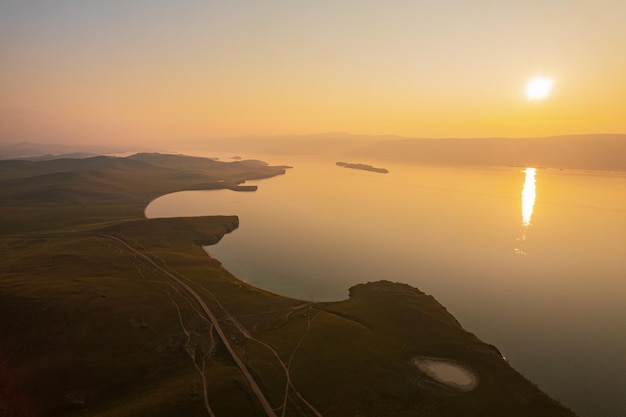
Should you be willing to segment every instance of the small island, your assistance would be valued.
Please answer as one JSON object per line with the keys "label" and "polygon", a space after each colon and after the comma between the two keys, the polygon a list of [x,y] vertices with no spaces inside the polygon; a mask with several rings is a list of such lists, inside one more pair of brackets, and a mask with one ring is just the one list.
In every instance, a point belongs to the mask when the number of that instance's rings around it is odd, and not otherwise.
{"label": "small island", "polygon": [[339,166],[346,168],[357,169],[362,170],[379,173],[386,173],[390,172],[387,169],[374,167],[370,165],[358,163],[336,162],[336,165]]}

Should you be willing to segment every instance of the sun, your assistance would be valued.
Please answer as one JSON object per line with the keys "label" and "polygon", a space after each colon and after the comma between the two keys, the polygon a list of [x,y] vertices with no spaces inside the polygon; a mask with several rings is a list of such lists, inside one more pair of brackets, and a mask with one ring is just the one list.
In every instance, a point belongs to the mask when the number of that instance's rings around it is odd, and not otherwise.
{"label": "sun", "polygon": [[546,77],[534,77],[529,80],[526,87],[526,95],[527,99],[535,101],[542,100],[546,98],[550,95],[552,89],[553,83],[553,79]]}

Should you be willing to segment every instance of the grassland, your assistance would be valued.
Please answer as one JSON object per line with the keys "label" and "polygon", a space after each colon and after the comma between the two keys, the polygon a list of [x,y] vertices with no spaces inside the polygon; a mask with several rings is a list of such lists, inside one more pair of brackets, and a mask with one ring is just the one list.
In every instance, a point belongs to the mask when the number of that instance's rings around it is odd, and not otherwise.
{"label": "grassland", "polygon": [[[494,348],[467,332],[434,298],[406,285],[383,281],[353,286],[348,300],[331,303],[314,303],[281,297],[250,286],[234,278],[200,247],[215,242],[239,225],[236,216],[146,220],[143,216],[144,205],[160,194],[185,189],[238,188],[246,179],[265,178],[284,173],[284,168],[247,161],[224,163],[198,158],[145,154],[127,158],[100,158],[48,161],[0,161],[0,226],[2,230],[0,272],[0,416],[281,416],[569,416],[573,415],[513,370]],[[479,376],[479,386],[471,392],[461,392],[428,379],[410,364],[415,356],[443,357],[464,364]]]}

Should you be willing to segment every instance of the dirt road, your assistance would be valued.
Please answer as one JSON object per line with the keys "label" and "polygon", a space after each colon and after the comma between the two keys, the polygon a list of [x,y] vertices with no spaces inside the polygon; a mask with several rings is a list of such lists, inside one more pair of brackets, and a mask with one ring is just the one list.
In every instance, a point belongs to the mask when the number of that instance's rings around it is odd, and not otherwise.
{"label": "dirt road", "polygon": [[268,416],[273,417],[278,417],[271,405],[251,374],[230,343],[218,320],[206,303],[196,291],[169,271],[158,264],[151,258],[133,247],[121,238],[113,235],[103,234],[102,237],[115,240],[160,271],[177,284],[196,300],[213,325],[223,344],[239,368],[262,407]]}

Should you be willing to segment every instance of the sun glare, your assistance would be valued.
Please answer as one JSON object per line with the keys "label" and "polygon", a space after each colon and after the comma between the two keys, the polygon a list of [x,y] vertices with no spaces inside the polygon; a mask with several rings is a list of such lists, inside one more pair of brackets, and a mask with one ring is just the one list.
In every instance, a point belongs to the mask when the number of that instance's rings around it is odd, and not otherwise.
{"label": "sun glare", "polygon": [[522,196],[522,218],[523,226],[526,227],[530,225],[534,207],[536,195],[536,182],[535,178],[536,174],[536,168],[528,168],[524,171],[525,173],[525,182],[523,187]]}
{"label": "sun glare", "polygon": [[524,247],[527,236],[531,223],[536,196],[536,168],[528,168],[523,171],[525,174],[525,180],[522,192],[522,223],[521,236],[518,240],[518,246],[515,250],[516,253],[522,255],[526,255]]}
{"label": "sun glare", "polygon": [[552,89],[553,84],[553,80],[551,78],[543,77],[536,77],[529,80],[526,87],[526,95],[527,99],[535,101],[544,99],[549,96]]}

